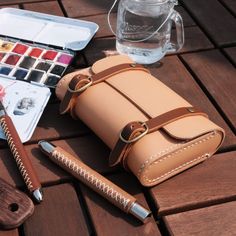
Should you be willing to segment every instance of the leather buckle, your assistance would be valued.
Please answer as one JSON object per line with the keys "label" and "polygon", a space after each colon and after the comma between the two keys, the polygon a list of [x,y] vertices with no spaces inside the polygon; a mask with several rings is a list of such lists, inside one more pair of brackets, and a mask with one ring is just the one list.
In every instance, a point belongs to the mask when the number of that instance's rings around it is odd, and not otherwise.
{"label": "leather buckle", "polygon": [[141,124],[145,129],[143,132],[136,137],[132,138],[133,139],[128,140],[124,138],[123,139],[122,132],[121,130],[119,137],[124,143],[125,143],[129,144],[137,141],[147,134],[149,130],[149,129],[146,123],[144,122],[140,122]]}
{"label": "leather buckle", "polygon": [[91,77],[86,78],[90,81],[83,86],[75,90],[70,88],[68,84],[67,90],[71,93],[78,93],[82,92],[92,85],[93,82]]}

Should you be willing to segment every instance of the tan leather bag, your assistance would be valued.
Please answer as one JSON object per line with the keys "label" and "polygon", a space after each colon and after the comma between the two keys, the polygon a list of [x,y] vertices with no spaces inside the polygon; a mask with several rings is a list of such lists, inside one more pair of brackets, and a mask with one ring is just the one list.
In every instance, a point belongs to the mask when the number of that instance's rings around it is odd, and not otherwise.
{"label": "tan leather bag", "polygon": [[223,141],[224,137],[224,130],[208,119],[207,115],[197,109],[157,79],[150,74],[148,70],[141,66],[135,64],[128,57],[119,55],[105,58],[98,61],[90,68],[74,72],[63,77],[56,88],[56,94],[61,101],[61,114],[70,111],[73,117],[77,117],[85,123],[112,149],[109,161],[111,166],[120,163],[134,174],[144,186],[151,186],[161,182],[180,172],[201,162],[210,157],[219,147]]}

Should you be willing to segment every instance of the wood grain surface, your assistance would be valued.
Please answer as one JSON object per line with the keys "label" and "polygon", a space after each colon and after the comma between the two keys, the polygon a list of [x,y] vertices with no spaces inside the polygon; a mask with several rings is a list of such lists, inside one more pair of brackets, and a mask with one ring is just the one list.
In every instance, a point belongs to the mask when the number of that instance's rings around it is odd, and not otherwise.
{"label": "wood grain surface", "polygon": [[[113,236],[126,235],[124,236],[133,235],[138,235],[142,236],[149,235],[155,236],[160,235],[158,228],[153,218],[146,224],[143,224],[138,220],[131,215],[128,215],[119,209],[108,202],[108,201],[94,193],[94,192],[83,185],[81,185],[81,190],[83,194],[93,223],[98,236],[107,236],[111,235],[111,231]],[[127,173],[123,173],[109,176],[109,180],[110,180],[126,191],[132,195],[137,199],[139,203],[148,208],[145,198],[135,178]]]}
{"label": "wood grain surface", "polygon": [[163,215],[171,214],[205,206],[213,205],[217,203],[228,202],[226,201],[236,200],[236,187],[234,183],[236,176],[235,168],[236,168],[236,151],[216,155],[208,160],[191,169],[188,170],[183,173],[160,184],[150,189],[150,193],[155,201],[158,210],[158,214]]}
{"label": "wood grain surface", "polygon": [[18,229],[14,229],[12,230],[0,230],[0,236],[19,236]]}
{"label": "wood grain surface", "polygon": [[87,227],[83,213],[76,193],[72,184],[63,184],[52,187],[44,188],[44,192],[45,196],[44,200],[41,204],[36,206],[34,215],[28,219],[28,220],[24,225],[24,230],[26,235],[43,236],[61,235],[65,235],[76,236],[81,235],[85,236],[90,234],[89,228]]}
{"label": "wood grain surface", "polygon": [[207,0],[209,1],[201,0],[196,1],[194,0],[180,0],[183,4],[209,36],[213,42],[215,42],[217,46],[231,45],[232,43],[236,43],[236,22],[234,16],[228,12],[226,8],[217,0]]}
{"label": "wood grain surface", "polygon": [[202,236],[200,235],[209,236],[213,235],[218,236],[224,235],[231,236],[235,236],[236,222],[235,210],[236,208],[236,201],[226,203],[200,209],[177,214],[173,215],[166,216],[165,220],[172,235],[184,236],[187,235]]}
{"label": "wood grain surface", "polygon": [[200,53],[182,55],[182,57],[194,73],[198,79],[202,84],[218,107],[223,113],[226,117],[233,130],[234,133],[236,133],[236,95],[235,91],[236,83],[236,71],[233,65],[217,50],[211,50],[213,51],[199,52]]}
{"label": "wood grain surface", "polygon": [[236,65],[236,47],[231,47],[233,48],[229,47],[231,48],[225,48],[224,51],[228,56],[234,65],[235,67]]}
{"label": "wood grain surface", "polygon": [[0,180],[0,229],[13,229],[18,227],[33,214],[34,210],[34,205],[32,201],[26,194],[22,192],[10,185],[4,180],[1,177]]}
{"label": "wood grain surface", "polygon": [[[58,1],[50,1],[45,4],[45,2],[31,3],[25,3],[22,5],[25,10],[35,11],[36,8],[38,12],[49,14],[61,16],[64,16],[63,12],[59,5]],[[31,2],[33,1],[28,1]]]}

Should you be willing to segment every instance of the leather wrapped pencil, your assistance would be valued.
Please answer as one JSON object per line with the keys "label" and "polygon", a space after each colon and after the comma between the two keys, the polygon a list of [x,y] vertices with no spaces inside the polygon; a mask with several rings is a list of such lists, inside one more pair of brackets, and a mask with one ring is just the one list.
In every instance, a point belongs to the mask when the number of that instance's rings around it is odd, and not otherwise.
{"label": "leather wrapped pencil", "polygon": [[113,204],[125,212],[133,215],[144,223],[147,222],[151,214],[151,212],[139,204],[135,198],[110,181],[106,178],[101,175],[79,160],[79,158],[73,156],[60,147],[56,147],[52,144],[46,141],[39,141],[39,146],[42,151],[55,163],[68,172],[73,176],[79,180],[112,203]]}
{"label": "leather wrapped pencil", "polygon": [[14,159],[21,175],[28,189],[35,201],[39,203],[43,200],[43,196],[41,184],[34,168],[29,158],[22,142],[21,141],[16,129],[10,117],[6,112],[4,107],[1,101],[0,102],[0,124],[5,135],[8,144]]}
{"label": "leather wrapped pencil", "polygon": [[132,60],[126,56],[119,55],[105,58],[96,62],[89,68],[71,73],[63,77],[58,84],[56,88],[56,95],[61,101],[60,112],[63,114],[69,111],[74,118],[79,118],[93,130],[112,150],[109,160],[111,166],[121,164],[135,175],[144,186],[152,186],[161,182],[205,160],[214,154],[223,142],[224,138],[224,130],[211,121],[205,113],[193,106],[183,98],[153,76],[150,73],[147,69],[140,65],[134,64]]}

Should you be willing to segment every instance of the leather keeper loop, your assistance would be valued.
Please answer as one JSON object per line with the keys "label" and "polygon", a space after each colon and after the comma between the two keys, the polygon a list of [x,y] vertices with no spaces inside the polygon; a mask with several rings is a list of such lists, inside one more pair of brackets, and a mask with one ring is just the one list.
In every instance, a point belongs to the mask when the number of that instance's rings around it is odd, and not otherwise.
{"label": "leather keeper loop", "polygon": [[76,98],[88,87],[92,84],[92,78],[84,75],[79,74],[75,76],[74,76],[68,85],[68,87],[64,98],[61,102],[60,107],[60,113],[63,114],[67,112],[73,108]]}
{"label": "leather keeper loop", "polygon": [[120,64],[107,69],[96,74],[91,75],[90,77],[80,74],[77,75],[73,77],[69,84],[65,95],[63,100],[61,101],[60,108],[60,113],[63,114],[69,111],[70,111],[71,114],[73,118],[76,118],[73,111],[73,108],[77,97],[88,88],[93,85],[97,84],[119,73],[121,73],[130,70],[141,70],[150,73],[148,70],[141,65],[133,63],[123,63],[125,64]]}
{"label": "leather keeper loop", "polygon": [[111,151],[109,159],[109,165],[114,166],[121,162],[123,163],[125,169],[125,159],[131,149],[132,145],[146,135],[146,134],[154,132],[166,125],[179,119],[190,116],[203,115],[201,116],[209,117],[198,109],[194,107],[182,107],[170,111],[148,120],[145,122],[131,122],[126,125],[122,130],[120,134],[119,138],[113,150]]}

